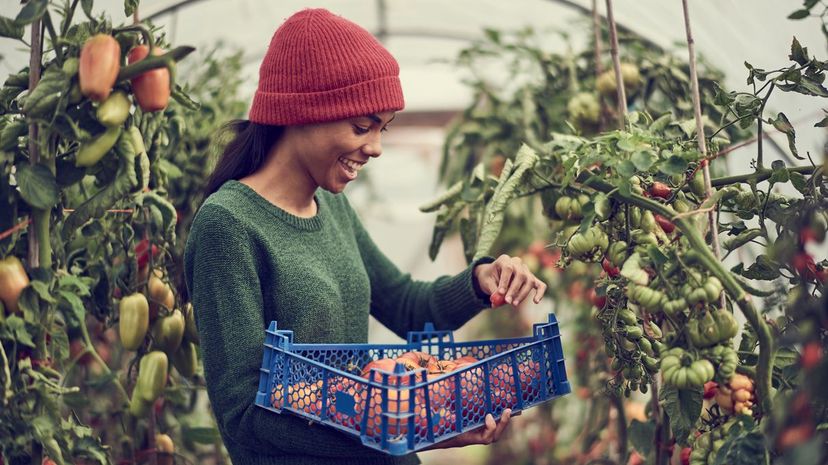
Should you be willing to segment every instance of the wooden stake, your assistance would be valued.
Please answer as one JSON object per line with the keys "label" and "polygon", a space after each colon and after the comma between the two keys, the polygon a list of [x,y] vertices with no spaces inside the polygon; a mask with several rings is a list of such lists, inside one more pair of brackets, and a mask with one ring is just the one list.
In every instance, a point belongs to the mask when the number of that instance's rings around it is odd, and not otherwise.
{"label": "wooden stake", "polygon": [[612,0],[606,0],[607,18],[609,26],[611,54],[612,58],[616,81],[618,108],[618,114],[619,128],[622,129],[625,127],[626,108],[626,98],[624,86],[620,68],[620,60],[618,50],[618,43],[616,27],[612,7]]}
{"label": "wooden stake", "polygon": [[595,75],[598,76],[603,72],[603,65],[601,60],[602,48],[602,43],[600,19],[597,9],[597,0],[592,0],[592,17],[593,21],[594,45]]}
{"label": "wooden stake", "polygon": [[[42,47],[42,24],[41,20],[37,20],[31,24],[31,41],[29,83],[29,89],[34,89],[39,81],[41,73]],[[28,129],[28,146],[30,162],[33,166],[40,162],[40,156],[38,144],[38,130],[37,123],[31,122]],[[37,234],[28,233],[28,260],[30,268],[35,268],[40,266],[40,248]],[[36,230],[42,220],[42,216],[38,219],[36,214],[32,216],[33,226],[32,231]]]}
{"label": "wooden stake", "polygon": [[[697,72],[697,65],[694,42],[690,24],[688,5],[687,0],[682,0],[689,57],[690,76],[696,126],[698,147],[704,159],[707,155],[707,149],[701,111],[700,95]],[[716,216],[717,212],[714,209],[708,213],[708,221],[712,237],[711,241],[714,254],[717,260],[721,257],[721,253],[718,236],[718,228]],[[712,189],[709,165],[706,160],[702,160],[702,165],[705,190],[705,198],[709,198],[712,193]],[[724,308],[724,297],[723,295],[720,304]]]}

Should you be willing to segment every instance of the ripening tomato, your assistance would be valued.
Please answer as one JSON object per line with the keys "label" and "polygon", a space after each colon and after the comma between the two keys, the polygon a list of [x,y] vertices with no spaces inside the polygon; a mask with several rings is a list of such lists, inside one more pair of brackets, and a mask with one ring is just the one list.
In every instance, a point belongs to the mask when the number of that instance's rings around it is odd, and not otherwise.
{"label": "ripening tomato", "polygon": [[[146,112],[153,112],[163,110],[168,104],[171,93],[170,86],[170,75],[169,71],[165,66],[148,71],[137,76],[131,80],[133,93],[138,104],[141,109]],[[130,50],[127,61],[131,64],[143,60],[149,53],[149,48],[145,45],[139,45]],[[160,55],[165,52],[158,47],[153,47],[153,55]]]}

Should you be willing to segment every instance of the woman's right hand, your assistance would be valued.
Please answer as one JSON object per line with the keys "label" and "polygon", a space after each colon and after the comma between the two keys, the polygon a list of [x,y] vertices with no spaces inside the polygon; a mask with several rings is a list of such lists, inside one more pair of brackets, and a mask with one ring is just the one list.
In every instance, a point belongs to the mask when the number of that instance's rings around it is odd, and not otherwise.
{"label": "woman's right hand", "polygon": [[424,449],[429,450],[462,447],[481,444],[486,445],[491,444],[497,441],[502,437],[511,417],[511,409],[505,409],[500,419],[496,421],[491,414],[487,414],[485,418],[485,424],[476,429],[459,435],[449,440]]}

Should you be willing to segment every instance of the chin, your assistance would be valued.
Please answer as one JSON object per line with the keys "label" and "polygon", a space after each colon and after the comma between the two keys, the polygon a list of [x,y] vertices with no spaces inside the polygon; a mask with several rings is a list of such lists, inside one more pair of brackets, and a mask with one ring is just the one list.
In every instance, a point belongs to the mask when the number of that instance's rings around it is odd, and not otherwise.
{"label": "chin", "polygon": [[336,194],[342,193],[345,189],[347,185],[348,184],[342,184],[340,185],[334,185],[332,186],[328,185],[324,185],[320,186],[322,189],[331,193]]}

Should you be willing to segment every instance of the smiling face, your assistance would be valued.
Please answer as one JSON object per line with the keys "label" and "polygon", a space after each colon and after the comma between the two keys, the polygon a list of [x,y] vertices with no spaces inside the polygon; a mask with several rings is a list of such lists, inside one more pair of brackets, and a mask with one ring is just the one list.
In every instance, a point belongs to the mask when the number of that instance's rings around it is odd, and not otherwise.
{"label": "smiling face", "polygon": [[358,177],[358,173],[370,159],[382,155],[381,136],[387,125],[395,116],[394,112],[380,113],[331,122],[291,127],[291,145],[299,163],[314,185],[334,193],[342,192],[347,184]]}

